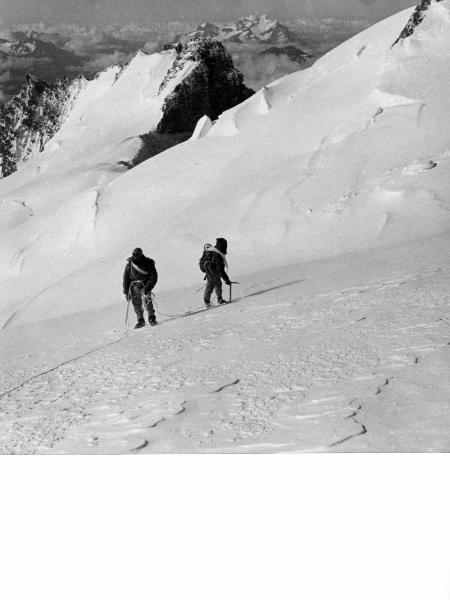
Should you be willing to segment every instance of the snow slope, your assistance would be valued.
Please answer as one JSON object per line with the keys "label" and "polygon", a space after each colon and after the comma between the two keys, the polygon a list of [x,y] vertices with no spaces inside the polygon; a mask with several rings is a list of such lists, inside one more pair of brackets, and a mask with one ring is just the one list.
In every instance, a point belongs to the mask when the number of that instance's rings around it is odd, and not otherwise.
{"label": "snow slope", "polygon": [[[109,93],[107,102],[103,94],[79,116],[74,112],[50,148],[27,165],[27,169],[0,182],[2,214],[7,226],[2,229],[1,260],[5,294],[2,304],[3,323],[15,314],[7,326],[112,303],[120,294],[120,279],[125,259],[133,246],[140,245],[155,259],[161,274],[159,290],[188,285],[197,274],[198,255],[203,245],[219,234],[228,238],[239,269],[245,272],[376,246],[447,231],[450,225],[448,206],[449,170],[449,86],[450,39],[449,0],[431,5],[427,16],[414,35],[391,48],[412,12],[406,11],[387,19],[338,47],[308,69],[288,76],[260,90],[254,97],[224,114],[204,138],[184,143],[128,171],[117,173],[117,160],[126,155],[144,120],[150,124],[160,105],[154,97],[154,80],[142,77],[142,68],[164,71],[171,60],[169,53],[137,57]],[[111,86],[116,73],[112,69],[91,85]],[[119,138],[111,135],[112,128],[121,130]]]}
{"label": "snow slope", "polygon": [[[19,172],[0,182],[3,226],[1,241],[3,333],[0,340],[2,375],[0,438],[2,452],[108,452],[373,450],[448,451],[449,325],[450,157],[449,130],[450,0],[432,4],[413,35],[392,47],[412,11],[402,12],[346,42],[310,68],[267,86],[192,139],[124,172],[117,169],[117,160],[133,146],[143,106],[149,106],[150,122],[159,106],[138,69],[113,85],[117,72],[108,71],[88,89],[92,96],[72,114],[50,148]],[[155,259],[161,276],[156,289],[160,327],[125,334],[122,327],[126,307],[121,294],[121,278],[126,256],[138,244]],[[180,318],[186,310],[200,307],[198,259],[203,245],[221,235],[229,239],[230,275],[242,283],[233,290],[238,303]],[[167,53],[144,59],[164,71]],[[107,106],[104,88],[116,96]],[[129,99],[137,84],[141,93]],[[121,117],[130,105],[130,118]]]}
{"label": "snow slope", "polygon": [[159,327],[127,332],[123,326],[126,304],[6,329],[0,339],[1,392],[0,453],[23,453],[270,452],[337,451],[450,451],[449,363],[450,357],[450,238],[445,235],[381,249],[358,252],[253,274],[232,290],[237,303],[182,317],[183,310],[200,308],[201,300],[194,287],[156,295]]}
{"label": "snow slope", "polygon": [[[154,129],[161,118],[163,101],[173,89],[197,64],[188,60],[159,94],[159,87],[174,61],[175,51],[168,51],[159,54],[149,55],[139,52],[126,68],[115,66],[103,72],[92,81],[84,81],[84,88],[79,92],[73,107],[62,128],[46,146],[45,151],[31,159],[16,173],[0,181],[1,235],[0,249],[2,278],[7,278],[5,298],[10,308],[16,304],[17,276],[24,275],[32,294],[38,294],[61,277],[65,277],[80,264],[86,264],[96,256],[92,245],[95,238],[95,223],[99,208],[98,198],[104,186],[128,170],[122,163],[134,158],[141,146],[140,135]],[[23,267],[32,255],[31,273],[35,274],[39,262],[39,278],[30,278],[28,269]],[[20,296],[28,295],[21,284]]]}

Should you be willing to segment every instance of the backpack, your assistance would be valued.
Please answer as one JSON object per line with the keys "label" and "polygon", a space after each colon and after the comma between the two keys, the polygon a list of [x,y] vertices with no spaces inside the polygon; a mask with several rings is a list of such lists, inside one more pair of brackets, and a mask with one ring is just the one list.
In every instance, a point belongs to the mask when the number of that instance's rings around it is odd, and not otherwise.
{"label": "backpack", "polygon": [[201,271],[205,273],[209,272],[208,271],[207,269],[208,263],[212,262],[212,254],[213,254],[210,249],[212,248],[212,244],[205,244],[203,253],[199,261],[199,266]]}

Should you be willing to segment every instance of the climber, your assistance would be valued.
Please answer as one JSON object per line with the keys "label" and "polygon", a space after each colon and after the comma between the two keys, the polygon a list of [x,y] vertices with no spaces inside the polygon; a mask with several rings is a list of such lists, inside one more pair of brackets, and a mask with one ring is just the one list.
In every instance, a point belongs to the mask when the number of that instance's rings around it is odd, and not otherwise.
{"label": "climber", "polygon": [[153,326],[157,324],[151,294],[158,278],[154,260],[145,256],[141,248],[135,248],[132,253],[132,257],[128,258],[123,277],[123,292],[127,301],[131,300],[138,320],[135,329],[145,326],[143,304],[148,313],[149,324]]}
{"label": "climber", "polygon": [[203,254],[199,262],[200,269],[205,273],[205,278],[207,281],[204,294],[204,303],[207,308],[211,307],[210,300],[213,289],[216,294],[218,304],[226,304],[226,302],[222,297],[222,278],[226,285],[232,285],[226,271],[228,267],[225,255],[227,254],[227,240],[223,238],[217,238],[215,246],[208,244],[205,245]]}

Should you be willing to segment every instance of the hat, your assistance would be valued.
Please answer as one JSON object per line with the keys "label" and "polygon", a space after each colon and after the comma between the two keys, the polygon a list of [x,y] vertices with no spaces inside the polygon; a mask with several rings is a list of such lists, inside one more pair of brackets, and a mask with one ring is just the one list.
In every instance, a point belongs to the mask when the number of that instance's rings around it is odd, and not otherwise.
{"label": "hat", "polygon": [[143,252],[141,248],[135,248],[132,253],[133,256],[139,256],[143,255]]}
{"label": "hat", "polygon": [[227,240],[224,238],[218,238],[217,237],[215,246],[221,253],[226,254],[227,252]]}

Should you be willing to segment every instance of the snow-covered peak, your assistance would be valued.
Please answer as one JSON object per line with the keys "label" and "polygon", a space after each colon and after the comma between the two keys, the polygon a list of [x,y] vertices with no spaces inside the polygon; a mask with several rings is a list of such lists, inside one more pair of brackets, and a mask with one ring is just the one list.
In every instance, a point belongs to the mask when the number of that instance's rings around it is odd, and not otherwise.
{"label": "snow-covered peak", "polygon": [[264,14],[259,17],[250,16],[245,24],[244,30],[247,30],[249,37],[262,42],[273,43],[287,43],[291,41],[295,41],[296,36],[290,32],[288,28],[280,23],[278,20],[272,20],[267,17],[268,16]]}
{"label": "snow-covered peak", "polygon": [[266,32],[272,30],[279,25],[279,24],[278,20],[270,20],[265,13],[260,18],[258,23],[256,27],[259,31],[264,32]]}
{"label": "snow-covered peak", "polygon": [[207,37],[211,37],[222,42],[247,43],[250,42],[280,44],[299,41],[298,36],[291,31],[277,20],[272,20],[265,14],[260,16],[252,15],[240,18],[238,21],[224,25],[220,25],[208,23],[204,23],[188,34],[180,35],[175,39],[199,39]]}

